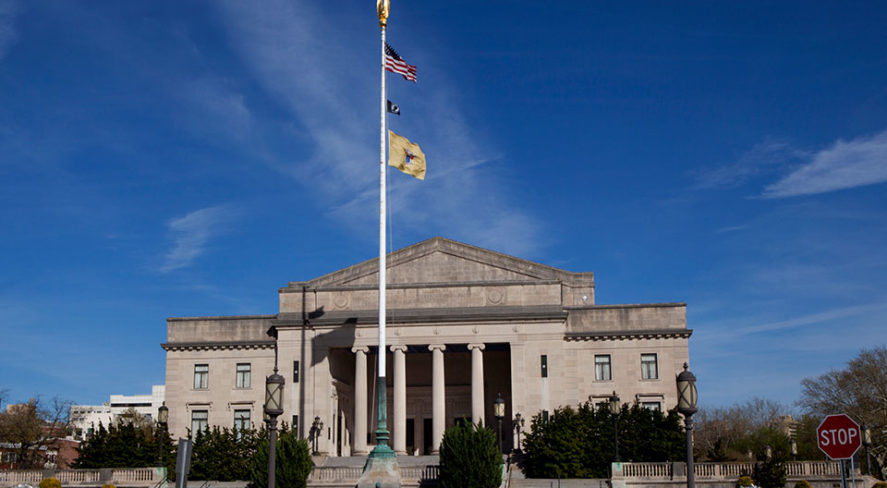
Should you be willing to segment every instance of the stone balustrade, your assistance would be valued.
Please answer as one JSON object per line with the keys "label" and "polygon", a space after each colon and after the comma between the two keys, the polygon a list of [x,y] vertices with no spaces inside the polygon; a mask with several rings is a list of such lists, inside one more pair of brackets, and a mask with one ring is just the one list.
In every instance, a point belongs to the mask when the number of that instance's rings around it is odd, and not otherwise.
{"label": "stone balustrade", "polygon": [[[612,463],[613,488],[618,488],[659,486],[663,487],[686,483],[686,463]],[[708,488],[733,488],[740,475],[750,475],[755,467],[753,462],[725,462],[723,463],[694,463],[694,471],[697,484]],[[835,461],[793,461],[785,464],[788,483],[790,487],[795,481],[805,480],[815,487],[830,487],[836,482],[840,482],[841,474],[840,462]],[[856,479],[863,480],[857,466],[853,474]],[[868,480],[861,486],[868,486]]]}
{"label": "stone balustrade", "polygon": [[11,470],[0,471],[0,488],[10,487],[19,484],[27,484],[36,487],[42,479],[53,477],[59,480],[64,487],[72,486],[79,487],[99,487],[105,484],[112,484],[120,488],[135,488],[161,486],[165,483],[167,473],[165,468],[150,468],[83,469]]}

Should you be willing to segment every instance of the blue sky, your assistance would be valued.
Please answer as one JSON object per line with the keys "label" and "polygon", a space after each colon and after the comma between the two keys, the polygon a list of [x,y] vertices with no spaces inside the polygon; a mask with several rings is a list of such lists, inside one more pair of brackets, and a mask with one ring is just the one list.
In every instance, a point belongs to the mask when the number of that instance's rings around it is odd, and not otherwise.
{"label": "blue sky", "polygon": [[[799,397],[801,379],[841,367],[861,349],[887,343],[887,112],[887,6],[878,2],[403,2],[393,0],[388,39],[407,61],[418,66],[418,84],[388,74],[389,97],[402,107],[390,128],[421,144],[429,163],[425,182],[389,172],[391,243],[393,250],[438,235],[573,271],[595,271],[598,304],[687,301],[691,368],[698,375],[701,405],[728,405],[755,395],[789,404]],[[35,395],[99,404],[111,394],[145,393],[162,381],[166,317],[276,313],[278,288],[290,281],[306,280],[373,257],[377,251],[379,35],[374,2],[241,1],[35,2],[0,0],[0,351],[0,386],[14,402]]]}

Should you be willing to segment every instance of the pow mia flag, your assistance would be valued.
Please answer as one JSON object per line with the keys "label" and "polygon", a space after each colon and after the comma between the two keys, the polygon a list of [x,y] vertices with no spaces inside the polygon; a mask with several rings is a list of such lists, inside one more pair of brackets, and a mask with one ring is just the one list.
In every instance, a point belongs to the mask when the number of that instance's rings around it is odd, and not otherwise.
{"label": "pow mia flag", "polygon": [[394,103],[389,100],[385,100],[387,101],[387,112],[400,116],[400,110],[398,105]]}

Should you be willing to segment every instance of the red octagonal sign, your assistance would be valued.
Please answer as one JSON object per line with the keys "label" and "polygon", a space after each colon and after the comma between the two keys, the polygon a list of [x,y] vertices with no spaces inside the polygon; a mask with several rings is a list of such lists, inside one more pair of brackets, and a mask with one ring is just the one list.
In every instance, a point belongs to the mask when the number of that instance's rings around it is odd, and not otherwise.
{"label": "red octagonal sign", "polygon": [[817,429],[817,442],[820,449],[830,458],[834,460],[851,458],[859,448],[861,444],[860,426],[848,416],[844,414],[828,415],[821,423]]}

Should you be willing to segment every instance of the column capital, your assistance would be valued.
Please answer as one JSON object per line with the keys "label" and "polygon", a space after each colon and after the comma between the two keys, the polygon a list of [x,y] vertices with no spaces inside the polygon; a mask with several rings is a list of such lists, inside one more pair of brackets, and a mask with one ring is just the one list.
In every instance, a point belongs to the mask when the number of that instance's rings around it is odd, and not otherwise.
{"label": "column capital", "polygon": [[352,347],[351,352],[355,353],[359,352],[368,353],[369,351],[369,347],[367,346],[356,346]]}
{"label": "column capital", "polygon": [[434,344],[432,345],[428,345],[428,349],[431,351],[438,350],[443,351],[446,349],[446,345],[442,344]]}
{"label": "column capital", "polygon": [[398,352],[396,351],[406,352],[408,347],[407,345],[390,345],[389,348],[391,352]]}
{"label": "column capital", "polygon": [[484,343],[471,343],[467,345],[468,350],[478,349],[482,351],[486,348]]}

